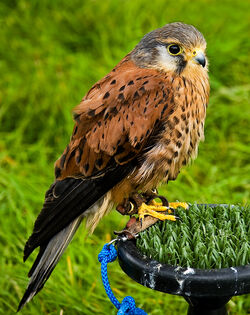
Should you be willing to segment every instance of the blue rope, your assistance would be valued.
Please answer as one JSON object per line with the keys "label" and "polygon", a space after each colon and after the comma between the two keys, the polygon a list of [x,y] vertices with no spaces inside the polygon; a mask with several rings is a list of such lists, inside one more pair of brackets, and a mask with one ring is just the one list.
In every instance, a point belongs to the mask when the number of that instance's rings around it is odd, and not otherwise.
{"label": "blue rope", "polygon": [[113,304],[118,310],[118,311],[117,315],[147,315],[147,313],[141,309],[136,307],[135,302],[135,300],[130,296],[126,296],[121,303],[117,300],[112,291],[109,283],[107,271],[107,264],[114,261],[117,257],[117,252],[113,244],[105,244],[102,249],[98,256],[98,260],[101,264],[101,272],[103,284],[106,292],[110,300]]}

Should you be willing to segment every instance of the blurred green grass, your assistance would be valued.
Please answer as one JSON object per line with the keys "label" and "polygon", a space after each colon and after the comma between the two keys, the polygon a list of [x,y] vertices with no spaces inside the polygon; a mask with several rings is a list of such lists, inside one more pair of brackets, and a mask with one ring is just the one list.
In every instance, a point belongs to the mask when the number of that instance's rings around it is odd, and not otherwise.
{"label": "blurred green grass", "polygon": [[[210,62],[211,95],[206,124],[206,142],[200,145],[199,156],[193,165],[183,169],[177,180],[162,187],[161,192],[167,195],[170,200],[185,200],[191,202],[208,202],[247,203],[249,199],[249,113],[249,25],[248,2],[204,0],[154,1],[110,0],[102,1],[32,0],[1,0],[0,5],[0,217],[0,314],[12,314],[15,310],[27,284],[26,274],[31,264],[32,258],[24,265],[22,261],[22,252],[24,244],[33,227],[33,223],[42,205],[45,192],[53,180],[53,163],[60,155],[68,141],[73,127],[71,112],[94,82],[106,74],[125,54],[129,52],[146,32],[172,21],[181,21],[193,24],[202,31],[208,42],[208,54]],[[82,226],[43,290],[21,313],[26,314],[116,314],[104,292],[100,278],[100,267],[97,261],[97,255],[104,243],[112,237],[112,231],[121,229],[127,220],[114,212],[102,221],[94,235],[84,241],[86,234]],[[112,286],[119,300],[130,293],[136,300],[137,304],[151,314],[185,314],[187,307],[182,299],[143,288],[125,276],[115,262],[109,273]],[[230,314],[247,314],[250,310],[250,296],[235,297],[229,304]]]}

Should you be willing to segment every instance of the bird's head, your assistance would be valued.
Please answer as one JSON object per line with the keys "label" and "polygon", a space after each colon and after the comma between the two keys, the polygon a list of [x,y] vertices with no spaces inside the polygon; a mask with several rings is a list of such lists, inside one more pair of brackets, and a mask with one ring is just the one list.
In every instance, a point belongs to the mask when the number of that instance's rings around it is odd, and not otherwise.
{"label": "bird's head", "polygon": [[206,42],[203,36],[194,26],[177,22],[168,24],[145,35],[132,52],[132,59],[139,67],[156,69],[160,71],[169,72],[173,72],[179,75],[185,75],[189,76],[192,75],[197,76],[207,73],[207,59],[205,54],[206,46]]}

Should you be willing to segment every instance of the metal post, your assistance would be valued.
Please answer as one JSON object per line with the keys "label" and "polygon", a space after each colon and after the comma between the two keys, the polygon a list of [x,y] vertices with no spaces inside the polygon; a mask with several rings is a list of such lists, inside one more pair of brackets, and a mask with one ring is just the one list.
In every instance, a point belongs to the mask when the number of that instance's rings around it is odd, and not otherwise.
{"label": "metal post", "polygon": [[226,307],[226,303],[230,300],[231,297],[208,298],[201,298],[185,297],[186,301],[189,303],[189,307],[187,315],[228,315]]}
{"label": "metal post", "polygon": [[223,307],[222,307],[218,309],[212,310],[206,310],[199,308],[193,307],[189,305],[189,307],[187,315],[228,315],[225,304]]}

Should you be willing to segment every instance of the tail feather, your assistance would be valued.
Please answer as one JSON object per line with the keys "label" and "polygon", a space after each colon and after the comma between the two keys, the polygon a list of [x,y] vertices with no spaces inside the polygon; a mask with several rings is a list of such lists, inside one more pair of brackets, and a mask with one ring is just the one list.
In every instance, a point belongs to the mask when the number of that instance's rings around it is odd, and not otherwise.
{"label": "tail feather", "polygon": [[82,221],[84,215],[82,215],[77,218],[71,223],[57,234],[50,240],[46,246],[41,246],[40,251],[29,273],[29,275],[31,278],[25,293],[22,299],[19,304],[17,311],[21,310],[25,304],[29,302],[43,287],[56,265],[66,248],[72,239],[75,233]]}
{"label": "tail feather", "polygon": [[134,162],[131,161],[128,165],[109,165],[104,172],[85,179],[69,177],[62,180],[56,180],[50,187],[45,196],[45,201],[42,209],[35,223],[33,232],[26,243],[24,251],[24,262],[36,247],[41,247],[38,255],[29,273],[30,280],[26,291],[18,307],[18,311],[38,293],[43,287],[69,243],[73,237],[83,218],[87,217],[87,225],[92,231],[103,215],[110,209],[112,202],[108,192],[134,169]]}

